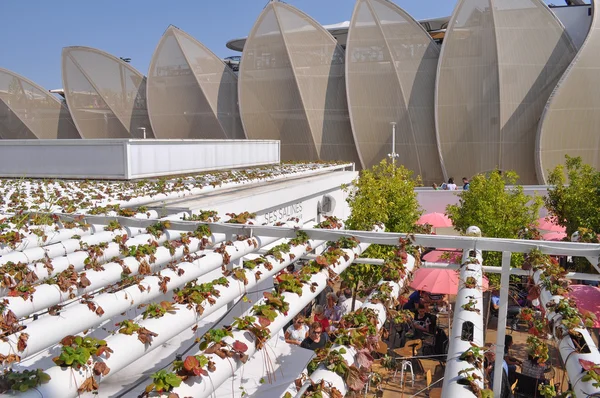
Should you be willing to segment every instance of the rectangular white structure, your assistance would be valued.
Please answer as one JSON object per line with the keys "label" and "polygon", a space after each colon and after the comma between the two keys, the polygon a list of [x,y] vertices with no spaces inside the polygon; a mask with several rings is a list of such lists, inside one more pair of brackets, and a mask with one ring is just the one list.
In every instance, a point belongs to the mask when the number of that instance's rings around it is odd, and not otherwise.
{"label": "rectangular white structure", "polygon": [[276,140],[191,140],[87,139],[85,140],[0,140],[0,177],[31,178],[117,179],[124,180],[196,173],[212,170],[238,168],[280,163],[280,143]]}

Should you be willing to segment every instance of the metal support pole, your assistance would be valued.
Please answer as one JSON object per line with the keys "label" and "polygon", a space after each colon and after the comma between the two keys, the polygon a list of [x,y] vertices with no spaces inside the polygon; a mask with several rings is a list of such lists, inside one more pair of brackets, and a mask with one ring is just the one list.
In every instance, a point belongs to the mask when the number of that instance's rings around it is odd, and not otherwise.
{"label": "metal support pole", "polygon": [[498,313],[497,338],[496,347],[496,356],[494,368],[493,390],[495,398],[501,396],[504,353],[504,343],[506,331],[506,326],[508,303],[508,298],[510,278],[511,252],[504,251],[502,255],[502,268],[500,294],[500,301]]}
{"label": "metal support pole", "polygon": [[387,155],[392,159],[393,168],[395,173],[395,168],[396,158],[400,155],[395,152],[396,136],[396,122],[389,122],[392,127],[392,150],[390,154]]}

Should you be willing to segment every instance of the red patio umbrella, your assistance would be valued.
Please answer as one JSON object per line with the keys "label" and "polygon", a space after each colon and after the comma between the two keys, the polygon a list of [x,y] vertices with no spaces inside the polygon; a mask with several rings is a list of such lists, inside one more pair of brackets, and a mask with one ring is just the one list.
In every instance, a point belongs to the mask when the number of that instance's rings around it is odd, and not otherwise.
{"label": "red patio umbrella", "polygon": [[[459,276],[457,270],[426,268],[421,268],[416,271],[412,282],[410,286],[415,290],[421,290],[435,294],[456,294],[458,290]],[[489,285],[487,278],[484,277],[483,284],[484,289],[487,289]]]}
{"label": "red patio umbrella", "polygon": [[570,287],[572,291],[568,294],[576,301],[579,310],[588,311],[593,313],[596,315],[597,319],[594,324],[593,328],[600,328],[600,291],[597,287],[586,285],[571,285]]}
{"label": "red patio umbrella", "polygon": [[538,221],[538,229],[547,231],[560,232],[565,232],[565,227],[560,226],[556,224],[554,219],[539,218],[537,221]]}
{"label": "red patio umbrella", "polygon": [[434,250],[430,252],[423,256],[422,260],[428,262],[456,263],[460,263],[462,259],[462,253],[460,249],[446,249],[442,248],[440,249]]}
{"label": "red patio umbrella", "polygon": [[542,236],[543,240],[550,241],[560,241],[567,236],[566,232],[562,232],[554,231],[555,232],[550,232],[543,235]]}
{"label": "red patio umbrella", "polygon": [[452,227],[452,221],[443,213],[434,212],[432,213],[428,213],[421,216],[417,222],[417,224],[429,224],[436,228],[448,227]]}

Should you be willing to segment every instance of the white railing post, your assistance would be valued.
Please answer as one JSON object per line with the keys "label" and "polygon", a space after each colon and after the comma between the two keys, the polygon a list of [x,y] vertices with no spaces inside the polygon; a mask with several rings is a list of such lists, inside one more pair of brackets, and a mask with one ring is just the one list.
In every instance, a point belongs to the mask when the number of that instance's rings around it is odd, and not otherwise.
{"label": "white railing post", "polygon": [[500,301],[498,313],[497,338],[496,347],[496,358],[495,358],[493,386],[494,396],[499,397],[501,396],[504,353],[506,326],[508,303],[508,297],[510,278],[511,252],[505,252],[502,253],[502,268],[500,292]]}

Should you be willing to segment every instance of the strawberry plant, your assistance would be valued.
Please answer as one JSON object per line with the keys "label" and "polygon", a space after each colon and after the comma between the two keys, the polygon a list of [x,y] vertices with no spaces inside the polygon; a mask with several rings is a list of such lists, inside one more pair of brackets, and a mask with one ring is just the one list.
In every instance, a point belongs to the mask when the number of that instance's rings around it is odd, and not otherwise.
{"label": "strawberry plant", "polygon": [[286,243],[282,243],[282,244],[276,246],[272,248],[265,253],[265,256],[272,256],[276,258],[281,264],[284,260],[283,255],[290,252],[290,245]]}
{"label": "strawberry plant", "polygon": [[173,372],[168,371],[163,369],[155,373],[150,376],[153,382],[145,388],[145,392],[148,393],[155,391],[159,393],[171,391],[172,389],[180,386],[183,380]]}
{"label": "strawberry plant", "polygon": [[467,277],[464,283],[465,287],[465,288],[470,289],[476,288],[477,286],[477,281],[474,277],[470,276],[468,277]]}
{"label": "strawberry plant", "polygon": [[343,226],[341,222],[337,217],[333,216],[330,217],[326,216],[324,220],[320,223],[315,226],[315,228],[324,229],[341,229]]}
{"label": "strawberry plant", "polygon": [[214,362],[210,361],[205,355],[195,355],[193,356],[187,356],[184,360],[180,361],[174,361],[172,366],[174,370],[182,380],[186,380],[189,376],[208,376],[208,371],[214,372],[216,370]]}
{"label": "strawberry plant", "polygon": [[72,367],[76,369],[87,366],[88,362],[92,357],[97,358],[103,355],[107,358],[110,357],[111,350],[107,345],[106,341],[90,337],[72,336],[67,336],[61,340],[62,347],[60,356],[54,357],[53,360],[58,366],[68,367]]}
{"label": "strawberry plant", "polygon": [[225,223],[240,224],[248,224],[252,225],[252,224],[249,220],[256,218],[256,214],[245,211],[245,212],[239,214],[231,213],[227,213],[225,214],[231,218]]}
{"label": "strawberry plant", "polygon": [[146,309],[143,313],[143,319],[150,318],[159,318],[165,315],[167,312],[173,314],[177,310],[171,302],[163,301],[158,304],[154,303],[149,304]]}
{"label": "strawberry plant", "polygon": [[296,294],[302,297],[303,289],[303,285],[297,276],[290,274],[283,274],[279,276],[279,282],[276,288],[277,292],[280,294],[284,292],[288,292]]}
{"label": "strawberry plant", "polygon": [[304,245],[305,244],[309,242],[309,237],[307,233],[303,231],[296,231],[296,237],[292,239],[289,240],[289,243],[294,246]]}
{"label": "strawberry plant", "polygon": [[527,339],[527,347],[528,345],[527,351],[529,355],[536,359],[538,363],[542,364],[546,362],[549,358],[549,354],[548,347],[547,343],[535,336],[529,336]]}
{"label": "strawberry plant", "polygon": [[580,359],[579,358],[579,362],[583,369],[585,373],[581,380],[584,382],[592,382],[593,387],[600,388],[600,365],[588,360]]}
{"label": "strawberry plant", "polygon": [[460,355],[459,360],[463,360],[467,362],[472,365],[476,366],[478,369],[482,369],[483,363],[483,356],[484,348],[478,346],[472,343],[471,342],[471,347]]}
{"label": "strawberry plant", "polygon": [[104,228],[105,231],[109,231],[114,232],[114,231],[122,228],[120,224],[117,220],[113,220],[109,222]]}
{"label": "strawberry plant", "polygon": [[480,315],[480,311],[477,307],[476,309],[477,301],[473,299],[469,299],[469,301],[465,304],[462,305],[461,308],[467,311],[475,312]]}
{"label": "strawberry plant", "polygon": [[192,221],[211,222],[215,222],[219,221],[220,217],[218,217],[218,213],[219,212],[210,210],[208,211],[204,211],[202,210],[198,213],[192,214],[191,216],[189,215],[184,215],[183,220],[186,221]]}
{"label": "strawberry plant", "polygon": [[157,239],[161,237],[168,228],[170,228],[171,224],[169,221],[160,221],[146,228],[146,231]]}
{"label": "strawberry plant", "polygon": [[34,370],[27,370],[19,371],[7,370],[0,378],[0,393],[5,393],[9,391],[20,392],[25,392],[31,389],[33,389],[42,384],[49,382],[51,378],[48,374],[44,373],[42,369],[38,369]]}

